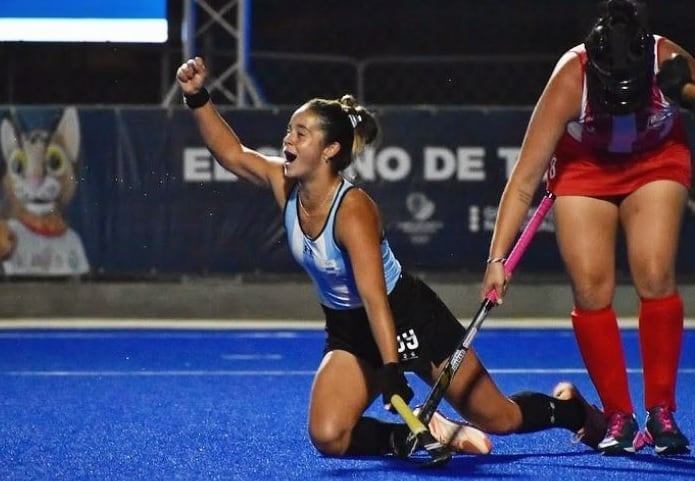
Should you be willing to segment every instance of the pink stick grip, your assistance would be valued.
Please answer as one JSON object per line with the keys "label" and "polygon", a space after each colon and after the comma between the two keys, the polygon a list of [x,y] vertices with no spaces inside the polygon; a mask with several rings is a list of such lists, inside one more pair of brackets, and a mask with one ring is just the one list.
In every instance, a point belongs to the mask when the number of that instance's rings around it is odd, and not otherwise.
{"label": "pink stick grip", "polygon": [[[535,234],[548,213],[553,204],[555,197],[552,193],[547,193],[542,200],[518,239],[504,264],[504,271],[507,276],[512,274]],[[496,290],[492,289],[486,294],[486,299],[496,304],[497,300]]]}

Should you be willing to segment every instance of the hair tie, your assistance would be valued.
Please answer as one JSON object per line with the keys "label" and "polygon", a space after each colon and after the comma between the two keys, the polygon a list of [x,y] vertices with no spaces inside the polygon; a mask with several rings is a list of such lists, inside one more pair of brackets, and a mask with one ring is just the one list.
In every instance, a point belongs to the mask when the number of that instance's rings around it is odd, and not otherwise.
{"label": "hair tie", "polygon": [[362,121],[362,119],[361,115],[357,114],[347,114],[353,129]]}

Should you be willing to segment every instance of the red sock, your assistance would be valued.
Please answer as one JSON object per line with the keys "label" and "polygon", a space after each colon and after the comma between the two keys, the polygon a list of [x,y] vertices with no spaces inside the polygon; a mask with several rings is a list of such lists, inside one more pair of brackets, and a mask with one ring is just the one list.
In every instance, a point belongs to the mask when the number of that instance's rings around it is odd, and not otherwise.
{"label": "red sock", "polygon": [[676,407],[675,396],[675,388],[684,327],[684,308],[681,296],[677,293],[667,297],[656,299],[641,299],[639,315],[639,334],[644,376],[645,402],[645,407],[649,409],[662,404],[675,411]]}
{"label": "red sock", "polygon": [[608,417],[615,412],[632,413],[634,410],[630,395],[623,349],[619,328],[616,315],[611,306],[595,311],[583,311],[576,308],[571,313],[572,324],[579,349],[586,367],[601,400],[605,413]]}

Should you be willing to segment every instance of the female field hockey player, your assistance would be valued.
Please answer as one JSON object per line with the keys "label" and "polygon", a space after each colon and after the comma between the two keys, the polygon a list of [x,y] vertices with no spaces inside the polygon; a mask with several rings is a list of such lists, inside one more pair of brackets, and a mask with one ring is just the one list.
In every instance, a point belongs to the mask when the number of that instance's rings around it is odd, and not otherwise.
{"label": "female field hockey player", "polygon": [[[688,453],[690,444],[672,417],[676,407],[675,389],[684,325],[684,307],[676,285],[675,266],[680,228],[691,180],[691,155],[679,110],[694,87],[695,62],[690,54],[669,39],[648,32],[642,6],[632,0],[611,0],[603,3],[603,11],[583,43],[565,53],[560,59],[533,111],[516,165],[503,191],[489,253],[492,259],[506,256],[542,178],[547,172],[548,189],[557,196],[554,208],[557,243],[571,282],[574,300],[571,321],[581,355],[601,400],[608,423],[608,431],[598,447],[603,453],[634,453],[647,442],[660,454]],[[616,243],[619,227],[623,230],[632,280],[640,301],[638,320],[644,382],[645,432],[642,436],[630,395],[626,367],[617,318],[612,306],[615,284]],[[500,297],[507,282],[501,263],[488,264],[480,292],[495,288]],[[563,399],[576,395],[571,385],[563,384],[554,393]]]}
{"label": "female field hockey player", "polygon": [[[301,106],[291,115],[283,141],[284,158],[268,157],[246,147],[215,108],[205,87],[206,68],[202,58],[194,58],[180,65],[176,77],[206,145],[220,165],[252,183],[269,189],[283,214],[291,253],[312,279],[325,316],[327,337],[323,357],[314,379],[310,398],[308,429],[314,447],[328,456],[405,454],[408,429],[404,424],[388,423],[363,415],[380,392],[387,408],[394,393],[408,402],[414,397],[403,370],[414,372],[431,386],[465,332],[461,324],[429,287],[403,270],[389,246],[377,206],[364,190],[357,188],[341,176],[341,171],[350,165],[355,155],[375,139],[379,128],[372,114],[348,95],[338,100],[313,99]],[[585,443],[595,447],[603,435],[606,423],[601,413],[577,394],[568,400],[558,400],[544,394],[524,392],[508,398],[501,393],[472,349],[456,374],[445,397],[462,416],[485,432],[500,434],[530,432],[559,426],[579,433]],[[484,433],[466,423],[456,423],[437,413],[428,425],[434,437],[457,452],[488,453],[491,443]]]}

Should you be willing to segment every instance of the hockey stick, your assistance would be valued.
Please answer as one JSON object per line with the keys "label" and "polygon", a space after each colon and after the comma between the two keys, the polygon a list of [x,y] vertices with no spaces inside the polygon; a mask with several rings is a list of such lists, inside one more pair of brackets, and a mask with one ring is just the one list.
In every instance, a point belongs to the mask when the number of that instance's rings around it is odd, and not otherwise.
{"label": "hockey stick", "polygon": [[[479,309],[467,328],[465,334],[456,350],[452,353],[434,386],[425,400],[417,417],[424,425],[428,424],[437,408],[470,347],[474,338],[489,312],[497,303],[497,295],[493,288],[488,292]],[[504,264],[504,269],[507,276],[511,275],[536,232],[552,206],[555,196],[551,193],[547,193],[544,197],[521,234]],[[416,442],[416,436],[409,434],[408,443]]]}
{"label": "hockey stick", "polygon": [[412,435],[415,440],[426,450],[432,459],[420,465],[424,467],[430,467],[441,466],[445,464],[450,460],[452,456],[451,452],[434,438],[427,428],[409,408],[402,398],[395,394],[391,398],[391,404],[403,419],[410,430],[409,437]]}

